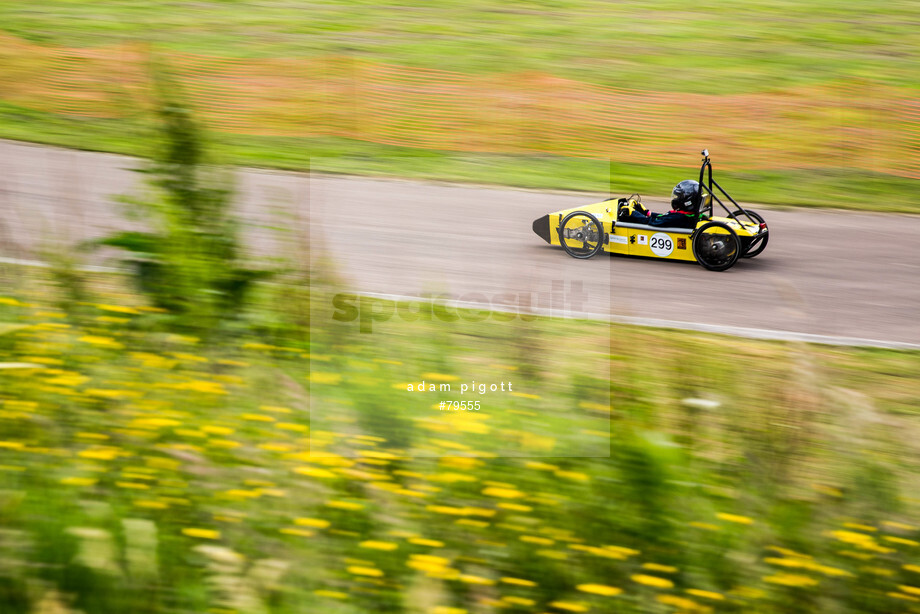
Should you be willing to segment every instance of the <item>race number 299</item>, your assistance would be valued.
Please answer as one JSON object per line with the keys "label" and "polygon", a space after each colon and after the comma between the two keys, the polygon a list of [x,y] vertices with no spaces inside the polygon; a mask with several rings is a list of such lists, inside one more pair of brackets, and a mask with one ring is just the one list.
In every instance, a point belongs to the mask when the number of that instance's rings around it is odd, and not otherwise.
{"label": "race number 299", "polygon": [[663,257],[667,257],[672,253],[674,246],[673,240],[666,233],[656,233],[650,237],[649,245],[651,250],[656,256]]}

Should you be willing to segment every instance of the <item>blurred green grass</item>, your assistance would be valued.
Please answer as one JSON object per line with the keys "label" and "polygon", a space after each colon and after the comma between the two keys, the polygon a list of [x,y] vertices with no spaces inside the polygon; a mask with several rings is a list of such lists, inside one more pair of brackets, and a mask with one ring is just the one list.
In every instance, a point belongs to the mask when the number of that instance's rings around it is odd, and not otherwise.
{"label": "blurred green grass", "polygon": [[[0,369],[0,555],[0,606],[16,612],[315,612],[543,612],[755,611],[908,612],[920,590],[918,503],[914,494],[920,353],[784,343],[541,318],[506,323],[503,336],[484,335],[476,322],[447,325],[389,320],[371,335],[344,331],[323,317],[330,309],[313,286],[267,285],[241,327],[210,343],[159,329],[156,317],[115,275],[88,276],[89,301],[72,305],[41,270],[6,267],[0,271],[15,294],[0,296],[0,321],[28,325],[0,336],[0,361],[35,362],[43,369]],[[478,358],[507,365],[502,376],[543,390],[518,419],[497,405],[483,407],[480,421],[456,411],[453,429],[436,431],[441,458],[407,457],[406,446],[430,436],[423,422],[402,415],[397,384],[428,369],[463,378]],[[542,427],[566,431],[565,418],[600,409],[578,407],[591,373],[607,362],[609,405],[609,458],[555,458]],[[537,429],[527,441],[538,458],[502,458],[489,451],[490,442]],[[579,437],[597,438],[596,430],[571,429]]]}
{"label": "blurred green grass", "polygon": [[609,2],[598,0],[517,0],[510,2],[442,0],[397,3],[360,0],[326,0],[304,4],[287,0],[250,1],[146,2],[115,0],[101,3],[49,0],[39,6],[24,0],[8,0],[0,6],[0,29],[32,41],[58,45],[95,46],[142,39],[180,51],[243,57],[281,57],[328,54],[349,54],[378,61],[470,73],[536,70],[600,84],[678,92],[729,93],[775,89],[848,77],[866,77],[895,85],[918,89],[920,34],[915,26],[920,18],[920,8],[915,2],[879,2],[843,3],[832,0],[746,0],[731,3],[664,0]]}
{"label": "blurred green grass", "polygon": [[[0,29],[33,42],[52,45],[95,46],[138,40],[176,51],[235,57],[299,57],[335,54],[397,64],[472,73],[540,71],[582,81],[634,89],[717,94],[765,91],[856,78],[917,91],[920,68],[920,35],[914,26],[920,19],[920,7],[914,2],[844,4],[827,0],[769,2],[758,0],[687,5],[673,0],[613,3],[587,0],[534,0],[497,4],[483,0],[399,4],[358,1],[315,2],[307,6],[287,1],[253,2],[138,3],[123,1],[90,4],[65,0],[50,0],[39,8],[21,0],[0,4]],[[339,158],[334,165],[315,170],[364,173],[537,188],[606,191],[609,165],[561,157],[464,154],[384,146],[342,139],[295,139],[216,135],[215,142],[230,163],[301,169],[314,157]],[[723,173],[724,181],[742,201],[798,206],[805,205],[917,212],[916,181],[852,168],[783,172],[765,168],[743,173]],[[132,121],[70,120],[0,103],[0,136],[87,149],[144,155]],[[613,191],[664,196],[686,172],[652,166],[615,164]]]}
{"label": "blurred green grass", "polygon": [[[391,146],[339,138],[304,138],[241,136],[214,132],[208,135],[214,153],[222,162],[253,167],[433,180],[551,190],[566,190],[623,195],[634,193],[664,197],[678,181],[697,175],[696,157],[687,156],[690,163],[685,169],[556,156],[481,154],[438,151]],[[920,211],[916,196],[918,181],[852,169],[731,171],[719,170],[718,157],[714,163],[718,180],[739,202],[907,213]],[[150,126],[119,120],[65,118],[0,102],[0,137],[81,149],[150,157],[153,131]]]}

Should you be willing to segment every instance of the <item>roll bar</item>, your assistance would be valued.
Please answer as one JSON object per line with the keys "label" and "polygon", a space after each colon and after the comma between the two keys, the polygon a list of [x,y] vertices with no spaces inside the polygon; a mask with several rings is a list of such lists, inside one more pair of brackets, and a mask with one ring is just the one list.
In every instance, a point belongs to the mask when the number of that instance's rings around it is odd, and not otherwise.
{"label": "roll bar", "polygon": [[[712,217],[712,200],[709,200],[708,204],[705,209],[703,208],[704,196],[704,188],[708,193],[725,211],[728,217],[740,222],[737,218],[725,205],[713,191],[713,186],[719,190],[723,195],[726,198],[736,206],[751,223],[758,224],[760,223],[752,218],[743,207],[734,200],[713,178],[712,171],[712,165],[709,154],[708,149],[704,149],[701,153],[703,157],[702,164],[700,170],[699,179],[701,203],[699,214],[707,213],[710,218]],[[708,172],[708,176],[707,183],[704,183],[704,176]]]}

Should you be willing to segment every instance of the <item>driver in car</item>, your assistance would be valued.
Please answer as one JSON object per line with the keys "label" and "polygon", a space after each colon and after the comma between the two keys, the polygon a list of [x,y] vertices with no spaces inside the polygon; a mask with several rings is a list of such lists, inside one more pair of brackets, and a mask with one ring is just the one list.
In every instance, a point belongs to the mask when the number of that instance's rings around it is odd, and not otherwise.
{"label": "driver in car", "polygon": [[671,200],[671,210],[667,213],[655,213],[650,211],[642,204],[638,195],[634,195],[627,199],[619,199],[617,221],[645,224],[657,227],[671,227],[693,229],[698,225],[701,196],[700,186],[697,181],[688,179],[677,184],[672,191]]}

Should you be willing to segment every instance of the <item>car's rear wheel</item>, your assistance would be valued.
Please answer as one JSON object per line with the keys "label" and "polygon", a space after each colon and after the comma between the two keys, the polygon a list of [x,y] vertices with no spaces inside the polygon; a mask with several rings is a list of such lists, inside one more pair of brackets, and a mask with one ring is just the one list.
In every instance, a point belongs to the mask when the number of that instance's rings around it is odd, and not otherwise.
{"label": "car's rear wheel", "polygon": [[574,258],[583,259],[591,258],[602,250],[606,237],[603,227],[596,217],[590,213],[583,211],[576,211],[570,213],[563,218],[558,227],[559,242],[567,253]]}
{"label": "car's rear wheel", "polygon": [[[752,258],[762,253],[767,245],[769,237],[769,230],[767,227],[765,231],[752,238],[750,245],[749,243],[740,257],[748,258]],[[764,219],[757,213],[751,210],[739,210],[732,212],[732,217],[737,217],[739,221],[743,219],[745,213],[760,224],[766,224]]]}
{"label": "car's rear wheel", "polygon": [[712,221],[696,230],[692,237],[693,253],[698,263],[706,269],[714,271],[723,271],[734,265],[742,251],[740,241],[736,233],[727,224]]}

